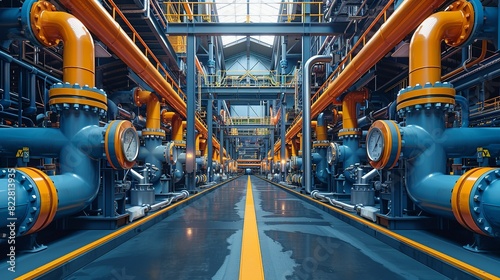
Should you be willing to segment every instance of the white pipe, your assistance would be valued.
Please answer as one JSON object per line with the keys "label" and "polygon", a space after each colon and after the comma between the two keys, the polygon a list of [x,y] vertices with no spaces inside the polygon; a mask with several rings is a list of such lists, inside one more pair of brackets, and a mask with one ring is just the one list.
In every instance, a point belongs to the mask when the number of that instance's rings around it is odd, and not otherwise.
{"label": "white pipe", "polygon": [[133,14],[144,13],[148,15],[149,15],[150,4],[150,0],[144,0],[143,9],[127,10],[121,10],[123,14]]}

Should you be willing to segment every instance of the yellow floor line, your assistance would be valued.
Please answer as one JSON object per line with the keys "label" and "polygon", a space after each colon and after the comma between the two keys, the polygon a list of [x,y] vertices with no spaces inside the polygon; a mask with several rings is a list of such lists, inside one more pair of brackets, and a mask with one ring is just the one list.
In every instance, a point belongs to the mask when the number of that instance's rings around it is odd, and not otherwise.
{"label": "yellow floor line", "polygon": [[261,252],[258,233],[256,216],[250,176],[248,176],[246,200],[245,205],[245,210],[241,252],[239,280],[255,280],[264,279],[264,275]]}

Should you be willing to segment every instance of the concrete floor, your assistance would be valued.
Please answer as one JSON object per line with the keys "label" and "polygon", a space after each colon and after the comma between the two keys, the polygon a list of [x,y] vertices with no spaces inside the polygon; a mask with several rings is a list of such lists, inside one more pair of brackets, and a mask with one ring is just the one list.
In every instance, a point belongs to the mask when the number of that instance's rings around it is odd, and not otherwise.
{"label": "concrete floor", "polygon": [[[265,279],[448,279],[442,275],[397,250],[351,226],[291,194],[252,175],[251,180],[252,184]],[[88,264],[65,279],[228,279],[233,280],[239,278],[239,272],[246,190],[248,176],[243,176],[207,194],[189,206],[176,212],[155,225]]]}

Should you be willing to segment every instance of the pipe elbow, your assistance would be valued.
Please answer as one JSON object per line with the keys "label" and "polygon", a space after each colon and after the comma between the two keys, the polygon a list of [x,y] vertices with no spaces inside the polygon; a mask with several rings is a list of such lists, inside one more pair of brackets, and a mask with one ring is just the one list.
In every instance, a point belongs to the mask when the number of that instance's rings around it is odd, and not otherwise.
{"label": "pipe elbow", "polygon": [[65,174],[53,176],[51,178],[57,190],[58,195],[61,202],[57,210],[56,219],[59,218],[75,214],[83,210],[94,200],[98,193],[99,187],[99,179],[93,180],[89,180],[89,178],[85,178],[78,174],[72,173],[65,173]]}
{"label": "pipe elbow", "polygon": [[452,11],[439,12],[430,16],[418,27],[413,36],[410,43],[409,80],[412,87],[418,84],[423,85],[428,82],[433,83],[441,80],[441,41],[443,40],[449,45],[455,47],[460,45],[466,41],[472,32],[474,19],[474,10],[471,3],[463,1],[449,7]]}
{"label": "pipe elbow", "polygon": [[63,62],[63,76],[66,82],[73,84],[77,83],[91,87],[95,87],[94,76],[95,68],[94,49],[94,45],[92,37],[90,33],[80,20],[68,13],[55,11],[55,6],[45,1],[39,1],[32,6],[30,16],[30,21],[35,28],[32,30],[37,41],[41,44],[48,47],[55,46],[62,40],[65,48]]}

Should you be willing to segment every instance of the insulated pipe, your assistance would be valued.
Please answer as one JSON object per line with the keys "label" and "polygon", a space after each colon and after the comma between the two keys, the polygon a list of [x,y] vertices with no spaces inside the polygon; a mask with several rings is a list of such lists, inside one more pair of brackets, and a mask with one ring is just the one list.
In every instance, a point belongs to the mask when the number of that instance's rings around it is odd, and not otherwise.
{"label": "insulated pipe", "polygon": [[[308,126],[311,122],[311,110],[310,112],[311,104],[311,87],[310,77],[312,73],[312,67],[317,63],[323,62],[326,63],[332,61],[332,55],[316,55],[307,60],[304,66],[304,79],[303,94],[302,98],[303,102],[303,112],[302,116],[303,120],[302,124],[303,144],[302,148],[303,154],[303,167],[304,181],[305,191],[309,194],[312,190],[312,173],[311,150],[311,132]],[[281,141],[284,146],[286,142],[285,139]]]}
{"label": "insulated pipe", "polygon": [[356,209],[354,205],[351,205],[337,200],[332,198],[330,198],[326,195],[333,195],[333,193],[321,193],[317,190],[313,190],[311,193],[311,197],[315,199],[317,199],[321,201],[328,202],[332,205],[349,211],[353,211]]}
{"label": "insulated pipe", "polygon": [[[324,110],[360,78],[365,73],[370,69],[390,50],[394,47],[420,24],[426,18],[441,5],[447,1],[443,0],[433,0],[429,1],[413,0],[405,0],[394,12],[359,52],[338,76],[332,81],[319,98],[312,104],[311,111],[311,116],[314,117]],[[303,123],[309,123],[300,120],[290,127],[286,135],[286,139],[291,139],[299,132]]]}
{"label": "insulated pipe", "polygon": [[[157,70],[143,53],[136,45],[119,25],[104,8],[98,0],[82,1],[61,0],[60,2],[71,11],[75,15],[122,60],[157,93],[163,98],[169,102],[173,109],[186,118],[186,103]],[[196,118],[195,128],[205,136],[207,133],[207,129],[204,123],[198,118]],[[213,141],[215,148],[220,149],[220,144],[215,138]]]}

